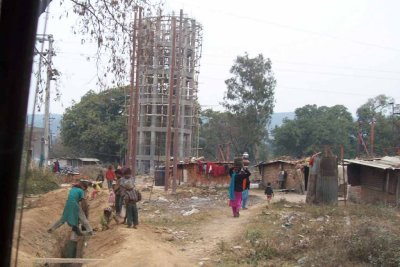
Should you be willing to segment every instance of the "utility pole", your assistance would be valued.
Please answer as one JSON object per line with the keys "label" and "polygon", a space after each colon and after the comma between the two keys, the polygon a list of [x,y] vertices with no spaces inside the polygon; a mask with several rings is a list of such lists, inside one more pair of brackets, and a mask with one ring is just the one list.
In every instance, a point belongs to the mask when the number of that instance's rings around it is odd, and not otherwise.
{"label": "utility pole", "polygon": [[41,158],[44,162],[44,167],[47,166],[48,159],[49,155],[50,135],[49,118],[50,120],[50,89],[51,81],[54,75],[52,67],[52,56],[54,55],[53,46],[54,39],[53,35],[38,35],[36,39],[40,42],[48,41],[48,48],[47,52],[39,53],[39,56],[44,58],[47,54],[46,62],[47,68],[47,72],[45,92],[45,100],[44,119],[43,123],[44,127],[44,132],[42,140],[41,153]]}
{"label": "utility pole", "polygon": [[371,122],[371,126],[370,141],[370,150],[371,158],[374,158],[374,136],[375,124],[375,120],[374,118]]}

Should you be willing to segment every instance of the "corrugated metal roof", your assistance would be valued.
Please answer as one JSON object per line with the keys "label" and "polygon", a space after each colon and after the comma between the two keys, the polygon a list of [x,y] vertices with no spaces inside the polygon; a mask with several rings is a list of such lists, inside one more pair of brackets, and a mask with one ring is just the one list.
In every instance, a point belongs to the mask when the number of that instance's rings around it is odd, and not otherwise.
{"label": "corrugated metal roof", "polygon": [[355,164],[372,167],[374,168],[385,169],[397,170],[400,169],[400,157],[391,157],[387,156],[379,159],[367,160],[358,160],[360,159],[348,160],[346,158],[345,162],[347,162],[351,164]]}
{"label": "corrugated metal roof", "polygon": [[101,160],[94,158],[77,158],[82,161],[87,161],[98,162]]}
{"label": "corrugated metal roof", "polygon": [[298,163],[295,161],[279,160],[273,160],[275,161],[266,162],[258,164],[264,166],[277,163],[285,163],[295,165]]}

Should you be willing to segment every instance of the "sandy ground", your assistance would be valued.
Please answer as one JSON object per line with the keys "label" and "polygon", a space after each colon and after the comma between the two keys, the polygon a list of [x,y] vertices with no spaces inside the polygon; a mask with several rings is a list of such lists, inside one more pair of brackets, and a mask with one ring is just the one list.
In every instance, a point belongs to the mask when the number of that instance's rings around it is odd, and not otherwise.
{"label": "sandy ground", "polygon": [[[123,224],[116,225],[113,221],[109,230],[96,232],[94,236],[87,240],[87,246],[84,251],[84,257],[104,260],[86,266],[199,266],[199,264],[210,265],[212,253],[216,251],[218,244],[223,241],[229,241],[235,238],[246,223],[248,223],[257,212],[266,205],[266,201],[261,190],[250,190],[250,198],[249,209],[242,210],[240,218],[233,218],[230,209],[226,204],[225,191],[208,193],[208,191],[187,188],[180,196],[179,202],[174,195],[165,194],[161,187],[152,191],[152,202],[145,201],[139,204],[139,213],[140,221],[146,221],[147,223],[140,222],[139,229],[126,228]],[[18,266],[34,266],[33,259],[39,257],[60,257],[59,253],[69,234],[69,226],[63,226],[54,233],[48,234],[46,230],[50,224],[60,217],[69,189],[60,189],[44,195],[39,198],[28,200],[30,208],[24,210],[19,251]],[[90,213],[89,220],[94,227],[98,226],[99,220],[103,210],[107,205],[108,191],[104,188],[100,195],[94,200],[90,202]],[[194,221],[180,228],[179,222],[181,210],[189,210],[195,205],[202,214],[206,212],[207,216],[198,221]],[[156,216],[162,219],[174,218],[178,221],[177,225],[173,230],[149,223]],[[273,202],[283,198],[291,202],[304,202],[306,196],[294,194],[276,193]],[[143,193],[143,200],[149,199],[149,191]],[[169,199],[169,202],[162,203],[154,200]],[[156,209],[161,209],[164,204],[164,209],[161,215],[154,215],[161,213]],[[174,235],[183,234],[184,238],[174,238]],[[147,184],[143,183],[140,187],[144,188]]]}

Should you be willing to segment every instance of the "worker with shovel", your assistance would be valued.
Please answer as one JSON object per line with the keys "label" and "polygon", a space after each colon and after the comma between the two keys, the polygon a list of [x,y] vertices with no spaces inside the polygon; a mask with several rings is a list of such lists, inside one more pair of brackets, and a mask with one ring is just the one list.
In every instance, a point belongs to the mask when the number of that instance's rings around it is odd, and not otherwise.
{"label": "worker with shovel", "polygon": [[[90,182],[85,180],[81,180],[80,182],[72,186],[71,190],[69,192],[67,200],[64,209],[62,217],[53,224],[48,230],[49,233],[51,233],[62,225],[66,222],[72,229],[77,235],[92,235],[93,231],[83,211],[81,206],[81,202],[85,200],[85,192],[90,184]],[[83,234],[79,227],[80,222],[86,230]]]}

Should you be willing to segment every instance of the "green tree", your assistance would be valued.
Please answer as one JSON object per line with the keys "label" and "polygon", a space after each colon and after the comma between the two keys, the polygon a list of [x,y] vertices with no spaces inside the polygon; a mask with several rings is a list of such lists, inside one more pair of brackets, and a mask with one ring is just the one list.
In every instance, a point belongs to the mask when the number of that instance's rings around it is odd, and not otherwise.
{"label": "green tree", "polygon": [[[399,132],[399,120],[393,112],[394,99],[385,95],[379,95],[374,98],[368,99],[368,101],[357,109],[357,122],[359,131],[366,145],[370,154],[371,151],[371,135],[372,123],[374,127],[374,156],[381,156],[393,154],[395,153],[400,143]],[[367,154],[364,148],[360,148],[360,154],[365,156]]]}
{"label": "green tree", "polygon": [[219,145],[230,142],[230,138],[227,138],[227,136],[230,132],[230,125],[228,122],[232,116],[227,112],[214,111],[211,109],[207,109],[203,111],[202,110],[200,119],[201,123],[200,132],[199,145],[201,149],[200,154],[204,156],[207,160],[216,160],[217,158],[216,152]]}
{"label": "green tree", "polygon": [[356,133],[352,116],[344,106],[338,105],[331,107],[311,105],[307,105],[295,110],[295,118],[291,120],[286,119],[280,127],[276,127],[273,131],[273,138],[274,156],[287,155],[295,157],[302,157],[310,155],[316,151],[321,151],[324,145],[329,145],[338,156],[340,152],[340,145],[343,145],[346,157],[354,156],[355,152]]}
{"label": "green tree", "polygon": [[231,67],[230,73],[234,76],[225,81],[228,88],[224,97],[223,106],[231,113],[233,118],[231,127],[235,130],[231,132],[231,141],[234,146],[235,154],[240,154],[247,150],[252,158],[259,159],[259,149],[260,145],[265,143],[268,135],[266,130],[272,114],[274,106],[274,93],[276,82],[273,73],[270,59],[264,59],[264,55],[260,54],[254,58],[250,58],[246,52],[245,55],[237,57],[233,66]]}
{"label": "green tree", "polygon": [[127,136],[126,117],[125,102],[128,88],[117,88],[107,90],[97,93],[90,91],[82,97],[80,102],[67,109],[63,117],[61,124],[61,137],[64,145],[72,149],[78,155],[90,157],[94,156],[106,162],[114,162],[120,160],[120,155],[126,150]]}

